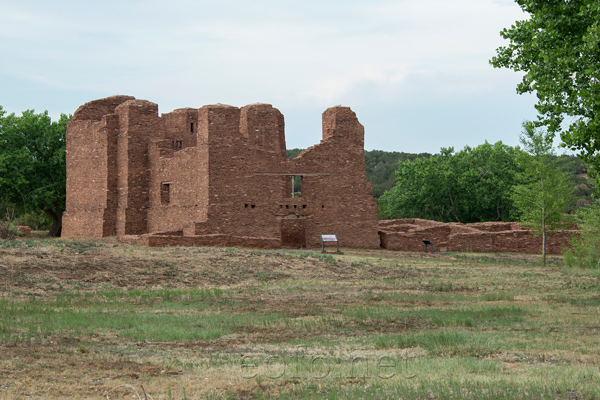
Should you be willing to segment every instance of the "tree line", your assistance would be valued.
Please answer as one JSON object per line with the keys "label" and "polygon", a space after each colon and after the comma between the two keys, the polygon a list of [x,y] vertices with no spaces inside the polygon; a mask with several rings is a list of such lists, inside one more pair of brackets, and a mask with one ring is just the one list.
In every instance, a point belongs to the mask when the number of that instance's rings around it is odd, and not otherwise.
{"label": "tree line", "polygon": [[[519,147],[513,147],[499,142],[492,144],[486,142],[476,147],[467,146],[458,152],[451,148],[442,148],[438,154],[400,162],[395,173],[396,182],[378,200],[384,211],[382,217],[390,219],[399,218],[421,218],[447,222],[461,222],[465,223],[491,221],[512,221],[518,219],[519,215],[513,205],[512,192],[513,188],[524,182],[524,163],[519,161],[527,153]],[[574,197],[572,203],[566,207],[566,213],[573,213],[576,209],[591,203],[593,199],[594,180],[589,178],[586,164],[575,156],[550,154],[547,159],[559,170],[564,171],[566,181],[573,190]]]}
{"label": "tree line", "polygon": [[[373,188],[373,195],[378,201],[380,219],[407,218],[425,218],[448,222],[509,221],[518,216],[510,211],[512,203],[509,197],[510,188],[518,181],[517,174],[522,172],[516,161],[516,155],[523,152],[520,148],[506,145],[501,142],[490,144],[486,142],[476,147],[468,146],[457,152],[453,148],[441,149],[438,154],[393,152],[377,150],[365,151],[366,176]],[[570,213],[592,201],[593,179],[589,178],[587,164],[574,155],[562,154],[549,157],[569,176],[568,180],[574,191],[575,200],[566,210]],[[405,194],[405,200],[387,207],[388,196],[395,196],[401,186],[403,194],[410,189],[411,195]],[[457,192],[458,201],[454,201],[454,207],[445,206],[451,199],[444,199],[444,194]],[[294,158],[305,149],[294,148],[287,150],[287,158]],[[483,200],[474,204],[468,200],[479,194]],[[475,187],[469,187],[468,180],[477,181]],[[463,188],[459,190],[455,183],[460,183]]]}
{"label": "tree line", "polygon": [[62,227],[62,215],[65,209],[66,189],[66,125],[71,116],[61,115],[58,121],[52,121],[47,111],[37,114],[32,110],[24,111],[21,116],[6,113],[0,105],[0,204],[3,213],[8,209],[13,209],[22,224],[48,228],[51,236],[60,236]]}

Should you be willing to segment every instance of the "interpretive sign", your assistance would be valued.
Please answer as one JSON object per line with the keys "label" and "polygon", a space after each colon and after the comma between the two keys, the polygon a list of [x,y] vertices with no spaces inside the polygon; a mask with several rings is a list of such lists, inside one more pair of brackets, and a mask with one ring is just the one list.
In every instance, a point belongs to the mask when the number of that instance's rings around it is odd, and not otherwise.
{"label": "interpretive sign", "polygon": [[338,240],[336,235],[320,235],[322,240],[322,241],[327,242],[337,242]]}
{"label": "interpretive sign", "polygon": [[334,242],[337,244],[337,248],[336,253],[340,253],[339,246],[339,242],[337,236],[334,234],[321,234],[320,237],[321,237],[322,245],[322,251],[324,254],[325,250],[325,242]]}

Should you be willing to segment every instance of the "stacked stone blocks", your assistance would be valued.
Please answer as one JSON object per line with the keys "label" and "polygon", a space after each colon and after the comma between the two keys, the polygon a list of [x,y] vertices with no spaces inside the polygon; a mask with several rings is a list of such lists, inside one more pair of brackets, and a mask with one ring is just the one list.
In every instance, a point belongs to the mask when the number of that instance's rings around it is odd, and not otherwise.
{"label": "stacked stone blocks", "polygon": [[[123,239],[149,245],[213,245],[263,247],[320,247],[320,234],[336,234],[345,247],[378,248],[380,243],[377,227],[376,205],[365,173],[364,150],[364,128],[348,107],[332,107],[323,113],[323,140],[291,160],[286,158],[283,115],[269,104],[254,104],[239,108],[222,105],[209,105],[198,109],[184,108],[159,116],[157,104],[127,96],[114,96],[86,103],[76,111],[67,128],[67,205],[63,225],[63,236],[100,237],[116,235]],[[292,176],[301,180],[301,197],[292,197]]]}

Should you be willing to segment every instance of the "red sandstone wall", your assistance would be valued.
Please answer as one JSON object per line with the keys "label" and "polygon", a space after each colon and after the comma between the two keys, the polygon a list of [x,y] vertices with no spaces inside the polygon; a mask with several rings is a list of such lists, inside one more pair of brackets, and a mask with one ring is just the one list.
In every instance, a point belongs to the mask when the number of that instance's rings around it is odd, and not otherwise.
{"label": "red sandstone wall", "polygon": [[280,227],[275,211],[285,194],[286,177],[277,174],[281,172],[281,166],[285,161],[285,140],[280,136],[283,130],[281,113],[269,105],[257,104],[238,109],[233,107],[217,106],[208,106],[201,109],[201,119],[206,125],[209,160],[209,202],[207,223],[199,226],[198,233],[223,233],[233,235],[280,238]]}
{"label": "red sandstone wall", "polygon": [[[379,248],[379,238],[376,231],[376,207],[371,195],[371,188],[366,179],[363,146],[363,129],[352,110],[343,107],[327,110],[323,119],[329,123],[329,135],[318,145],[305,152],[295,160],[286,160],[282,144],[283,120],[279,111],[268,105],[259,104],[245,107],[240,113],[241,125],[223,125],[223,121],[234,121],[237,116],[237,109],[210,106],[201,109],[200,126],[207,119],[211,128],[208,133],[209,161],[209,204],[207,221],[197,224],[193,234],[221,233],[263,237],[281,237],[283,246],[320,247],[320,234],[329,233],[337,234],[343,247]],[[291,175],[302,175],[302,198],[291,198]],[[297,238],[304,235],[304,244]]]}
{"label": "red sandstone wall", "polygon": [[[538,254],[541,252],[542,238],[534,235],[520,224],[515,222],[492,222],[468,224],[446,223],[415,219],[406,219],[404,220],[396,220],[380,221],[379,227],[382,247],[389,250],[410,251],[424,251],[423,239],[432,240],[435,251],[486,252],[500,252]],[[572,236],[575,231],[565,231],[557,233],[552,233],[547,238],[547,254],[561,254],[564,247],[569,245]]]}
{"label": "red sandstone wall", "polygon": [[147,216],[149,207],[150,175],[150,166],[148,160],[148,148],[150,141],[164,137],[164,131],[158,115],[158,105],[144,100],[130,100],[117,107],[115,111],[119,118],[119,124],[120,130],[118,138],[117,163],[118,173],[118,202],[116,231],[118,235],[131,234],[140,234],[148,232]]}
{"label": "red sandstone wall", "polygon": [[371,184],[366,179],[364,156],[364,128],[358,121],[354,112],[346,107],[334,107],[323,112],[323,139],[320,144],[307,149],[294,160],[295,168],[323,173],[324,175],[306,176],[306,191],[303,182],[303,199],[306,192],[307,200],[311,201],[315,209],[307,229],[308,247],[320,247],[320,234],[332,233],[337,235],[341,245],[345,247],[366,248],[378,248],[380,241],[376,231],[377,222],[376,203],[372,196]]}
{"label": "red sandstone wall", "polygon": [[[174,149],[178,150],[184,148],[195,147],[197,143],[198,119],[198,109],[188,108],[174,110],[173,112],[161,115],[161,119],[164,127],[165,139],[169,141],[170,146]],[[181,140],[181,143],[176,142]]]}
{"label": "red sandstone wall", "polygon": [[[184,148],[176,151],[172,150],[170,141],[153,142],[150,151],[150,158],[152,167],[150,171],[150,205],[148,217],[148,232],[162,232],[178,230],[182,230],[185,224],[189,224],[195,221],[202,221],[206,219],[207,201],[207,163],[206,155],[194,148]],[[162,185],[168,185],[168,201],[162,197]],[[166,146],[169,148],[160,150],[159,146]]]}
{"label": "red sandstone wall", "polygon": [[76,236],[99,237],[115,234],[114,224],[116,213],[116,138],[118,125],[114,113],[116,107],[126,101],[134,98],[129,96],[114,96],[108,98],[94,101],[81,106],[75,113],[68,125],[67,134],[67,153],[66,157],[67,171],[67,186],[66,209],[63,219],[62,236]]}
{"label": "red sandstone wall", "polygon": [[[284,118],[279,111],[267,104],[255,104],[241,108],[220,105],[206,106],[198,110],[183,109],[158,117],[156,104],[123,96],[90,102],[75,114],[92,120],[70,125],[68,135],[73,156],[68,164],[68,175],[75,184],[68,185],[68,214],[65,231],[74,236],[124,235],[167,232],[173,234],[142,240],[150,243],[203,243],[213,241],[235,245],[235,238],[246,244],[257,242],[257,246],[287,245],[297,247],[320,247],[320,234],[337,234],[343,247],[378,248],[376,205],[365,172],[363,143],[364,129],[348,107],[334,107],[323,113],[323,140],[293,160],[287,160],[285,152]],[[302,176],[302,198],[291,198],[291,175]],[[86,199],[85,193],[93,193],[93,199]]]}
{"label": "red sandstone wall", "polygon": [[273,249],[280,248],[280,240],[276,238],[247,237],[226,235],[222,234],[215,234],[192,236],[167,235],[155,234],[148,234],[144,235],[125,235],[118,238],[125,243],[154,247],[173,246],[211,246],[234,247],[243,247],[267,249]]}

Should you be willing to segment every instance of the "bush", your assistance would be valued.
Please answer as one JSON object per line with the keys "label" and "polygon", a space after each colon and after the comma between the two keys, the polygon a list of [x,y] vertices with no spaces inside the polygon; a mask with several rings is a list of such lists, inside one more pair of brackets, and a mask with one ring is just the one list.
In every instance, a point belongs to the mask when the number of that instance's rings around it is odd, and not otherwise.
{"label": "bush", "polygon": [[14,218],[14,210],[7,210],[4,219],[0,221],[0,239],[14,239],[18,236],[21,236],[17,230],[12,222]]}
{"label": "bush", "polygon": [[23,214],[14,219],[13,224],[17,226],[29,226],[33,230],[49,230],[52,225],[52,219],[46,215],[42,210],[37,212],[31,212]]}
{"label": "bush", "polygon": [[567,250],[563,253],[565,264],[570,267],[589,268],[600,268],[600,202],[596,202],[580,209],[577,214],[581,230],[571,243],[573,248]]}

